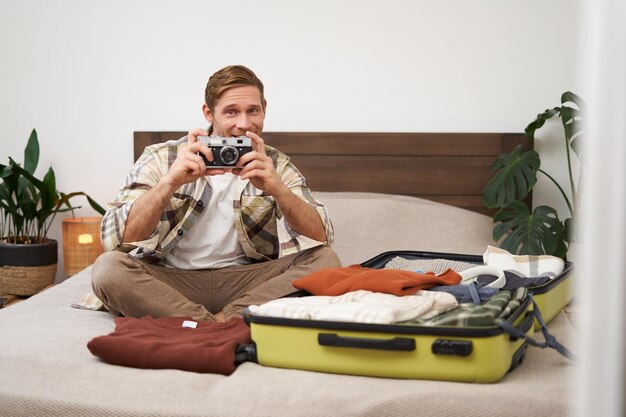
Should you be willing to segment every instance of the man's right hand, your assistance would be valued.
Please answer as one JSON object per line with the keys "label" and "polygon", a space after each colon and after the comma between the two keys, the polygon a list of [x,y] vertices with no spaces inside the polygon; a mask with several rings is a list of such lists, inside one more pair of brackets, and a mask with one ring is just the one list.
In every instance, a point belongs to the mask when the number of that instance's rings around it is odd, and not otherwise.
{"label": "man's right hand", "polygon": [[207,169],[206,164],[198,152],[202,152],[210,162],[214,159],[208,146],[198,140],[198,136],[208,135],[204,129],[196,129],[189,132],[186,146],[181,147],[176,159],[167,172],[154,187],[137,199],[129,212],[122,241],[126,243],[140,241],[145,239],[152,234],[174,192],[183,185],[194,181],[203,176],[224,174],[226,171],[222,169]]}
{"label": "man's right hand", "polygon": [[198,140],[198,136],[207,136],[207,131],[202,129],[195,129],[188,132],[188,141],[186,146],[181,147],[176,159],[162,180],[164,181],[174,190],[187,183],[192,182],[203,176],[212,175],[220,175],[226,172],[224,169],[207,169],[206,165],[202,157],[197,152],[203,153],[209,161],[213,161],[213,156],[209,147],[205,144]]}

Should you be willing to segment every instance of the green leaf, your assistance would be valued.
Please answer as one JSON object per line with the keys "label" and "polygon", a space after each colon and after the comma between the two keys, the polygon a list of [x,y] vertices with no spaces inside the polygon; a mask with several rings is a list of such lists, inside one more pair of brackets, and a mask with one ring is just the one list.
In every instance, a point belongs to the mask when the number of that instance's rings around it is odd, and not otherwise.
{"label": "green leaf", "polygon": [[[61,198],[57,202],[57,210],[65,203],[70,209],[78,207],[71,207],[69,204],[69,200],[74,197],[82,195],[86,197],[91,207],[100,214],[104,215],[106,211],[96,202],[84,192],[74,192],[66,195],[61,192]],[[63,210],[66,211],[68,210]]]}
{"label": "green leaf", "polygon": [[561,118],[567,140],[570,146],[579,158],[582,158],[584,130],[583,111],[585,105],[583,100],[572,92],[565,92],[561,98],[562,103],[561,112]]}
{"label": "green leaf", "polygon": [[494,163],[493,168],[495,172],[494,176],[488,182],[483,192],[483,196],[482,200],[484,205],[489,208],[500,208],[505,206],[515,200],[524,199],[535,184],[537,180],[536,174],[540,164],[540,159],[538,153],[533,150],[528,150],[524,152],[522,145],[518,145],[511,153],[500,155]]}
{"label": "green leaf", "polygon": [[0,182],[0,204],[2,204],[2,207],[6,207],[8,205],[4,202],[6,201],[7,202],[12,200],[7,186],[5,182]]}
{"label": "green leaf", "polygon": [[576,230],[575,226],[574,221],[572,218],[568,218],[563,222],[564,226],[564,234],[563,238],[567,243],[571,243],[575,241],[576,239]]}
{"label": "green leaf", "polygon": [[37,216],[37,207],[36,202],[32,199],[25,199],[24,201],[20,202],[20,207],[24,216],[25,220],[32,220],[36,218]]}
{"label": "green leaf", "polygon": [[20,174],[25,178],[38,189],[41,191],[45,189],[44,183],[36,178],[31,174],[10,158],[9,158],[11,165],[12,169],[19,174]]}
{"label": "green leaf", "polygon": [[83,206],[71,206],[71,205],[66,208],[56,210],[57,213],[63,213],[78,209],[79,209]]}
{"label": "green leaf", "polygon": [[573,222],[571,218],[567,218],[569,219],[564,220],[562,224],[563,226],[561,232],[556,236],[557,240],[557,246],[553,254],[555,256],[565,259],[568,251],[569,245],[571,241],[571,236],[573,232]]}
{"label": "green leaf", "polygon": [[41,190],[42,198],[42,208],[46,210],[53,210],[57,203],[58,198],[58,194],[56,190],[56,179],[55,174],[52,168],[50,167],[43,179],[44,188]]}
{"label": "green leaf", "polygon": [[581,97],[570,91],[568,91],[562,94],[561,99],[562,106],[575,107],[582,113],[586,113],[586,103]]}
{"label": "green leaf", "polygon": [[567,260],[567,254],[572,243],[576,241],[576,225],[571,217],[564,221],[564,239],[567,243],[567,247],[563,250],[563,258]]}
{"label": "green leaf", "polygon": [[34,198],[32,197],[39,194],[31,181],[24,176],[26,175],[31,175],[18,164],[10,158],[9,159],[12,169],[15,173],[15,186],[14,193],[16,200],[22,200],[25,198]]}
{"label": "green leaf", "polygon": [[546,110],[542,113],[538,114],[535,120],[530,123],[525,129],[525,134],[532,143],[534,140],[534,135],[536,130],[542,127],[545,123],[545,121],[560,113],[560,107],[554,107],[556,108]]}
{"label": "green leaf", "polygon": [[564,226],[559,219],[556,210],[547,206],[538,206],[531,214],[526,204],[520,201],[515,201],[497,212],[494,217],[494,222],[498,222],[493,228],[493,237],[496,242],[502,240],[499,246],[514,254],[538,255],[545,254],[564,257],[563,248],[566,248],[564,241],[566,231]]}
{"label": "green leaf", "polygon": [[11,167],[0,164],[0,178],[4,178],[10,176],[12,173]]}
{"label": "green leaf", "polygon": [[36,130],[34,128],[31,133],[24,152],[24,169],[31,174],[34,174],[38,164],[40,152],[39,144]]}
{"label": "green leaf", "polygon": [[2,174],[1,178],[3,179],[3,184],[5,184],[7,188],[7,192],[11,195],[16,191],[17,187],[18,180],[19,174],[13,171],[12,166],[6,166],[2,165]]}
{"label": "green leaf", "polygon": [[[39,231],[43,228],[46,220],[53,213],[50,206],[44,204],[49,204],[50,197],[48,194],[47,185],[43,182],[39,180],[23,168],[16,163],[10,157],[10,162],[13,170],[21,175],[18,180],[18,189],[16,192],[19,206],[24,210],[24,220],[27,222],[34,219],[37,219]],[[31,207],[37,208],[40,203],[42,205],[31,215]],[[17,225],[18,216],[13,218]]]}
{"label": "green leaf", "polygon": [[2,182],[0,185],[0,203],[2,204],[2,208],[6,209],[12,216],[17,215],[18,211],[17,197],[15,195],[7,182]]}
{"label": "green leaf", "polygon": [[86,193],[85,195],[91,207],[97,212],[101,215],[104,215],[106,212],[107,211],[94,200],[89,196]]}

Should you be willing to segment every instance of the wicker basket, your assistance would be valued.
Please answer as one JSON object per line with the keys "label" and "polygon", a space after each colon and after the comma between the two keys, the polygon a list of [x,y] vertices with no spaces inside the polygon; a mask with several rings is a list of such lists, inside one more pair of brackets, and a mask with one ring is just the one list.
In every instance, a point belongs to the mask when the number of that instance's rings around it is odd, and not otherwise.
{"label": "wicker basket", "polygon": [[0,266],[0,294],[8,294],[20,296],[30,296],[35,294],[54,283],[57,269],[57,264],[52,265],[38,266]]}
{"label": "wicker basket", "polygon": [[0,294],[23,296],[29,296],[35,294],[54,283],[56,275],[58,246],[55,240],[50,239],[43,243],[31,244],[11,244],[0,241]]}

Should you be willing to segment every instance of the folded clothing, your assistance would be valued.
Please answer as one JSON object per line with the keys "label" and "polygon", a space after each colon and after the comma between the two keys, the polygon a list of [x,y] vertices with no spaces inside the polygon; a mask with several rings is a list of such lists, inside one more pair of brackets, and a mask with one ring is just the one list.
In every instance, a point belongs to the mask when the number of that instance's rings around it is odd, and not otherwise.
{"label": "folded clothing", "polygon": [[[440,286],[432,287],[427,291],[437,291],[449,293],[454,296],[459,304],[467,303],[482,304],[498,293],[499,289],[498,288],[486,287],[484,283],[480,283],[478,280],[468,285]],[[495,281],[497,277],[488,275],[489,279],[488,283]],[[483,276],[477,278],[480,280]]]}
{"label": "folded clothing", "polygon": [[[507,290],[511,290],[523,287],[528,288],[540,286],[550,282],[550,277],[545,276],[541,277],[521,277],[512,271],[504,271],[506,282],[502,289]],[[476,284],[484,286],[488,285],[497,279],[497,277],[490,275],[481,275],[476,280]]]}
{"label": "folded clothing", "polygon": [[253,304],[247,308],[255,315],[271,317],[365,323],[382,324],[388,324],[423,318],[430,318],[452,309],[458,306],[456,298],[448,293],[427,291],[418,291],[415,295],[399,296],[362,290],[358,290],[338,296],[316,296],[283,298],[270,301],[259,306]]}
{"label": "folded clothing", "polygon": [[456,285],[460,283],[462,277],[456,272],[449,269],[438,275],[432,272],[421,273],[391,269],[379,269],[365,268],[359,265],[352,265],[347,267],[331,268],[322,269],[292,282],[293,286],[299,289],[304,290],[314,295],[335,296],[358,290],[364,290],[392,294],[400,296],[414,294],[419,290],[431,288],[436,285]]}
{"label": "folded clothing", "polygon": [[441,273],[449,269],[459,272],[475,267],[476,264],[460,261],[456,261],[442,258],[432,259],[407,259],[397,255],[385,264],[384,268],[404,270],[419,272],[433,272],[437,274]]}
{"label": "folded clothing", "polygon": [[140,319],[128,317],[115,318],[115,330],[110,334],[93,338],[87,345],[91,353],[110,364],[149,369],[174,369],[204,373],[217,373],[229,376],[235,369],[235,352],[238,344],[251,343],[250,330],[241,317],[231,319],[226,322],[196,322],[189,318],[182,317],[154,318],[147,316]]}
{"label": "folded clothing", "polygon": [[503,249],[491,246],[489,246],[483,256],[485,265],[499,268],[505,271],[513,271],[525,277],[534,277],[547,276],[553,279],[563,272],[564,268],[564,261],[560,258],[549,255],[513,255],[509,252]]}
{"label": "folded clothing", "polygon": [[83,294],[78,302],[71,305],[74,308],[80,309],[97,311],[102,310],[106,310],[102,302],[96,295],[91,292],[88,292]]}
{"label": "folded clothing", "polygon": [[467,326],[486,326],[497,325],[499,321],[508,318],[510,314],[517,309],[528,295],[528,290],[525,288],[519,288],[515,290],[501,290],[482,305],[472,304],[462,304],[458,307],[450,311],[428,320],[417,319],[417,323],[425,325],[436,326],[441,326],[439,325],[466,327]]}

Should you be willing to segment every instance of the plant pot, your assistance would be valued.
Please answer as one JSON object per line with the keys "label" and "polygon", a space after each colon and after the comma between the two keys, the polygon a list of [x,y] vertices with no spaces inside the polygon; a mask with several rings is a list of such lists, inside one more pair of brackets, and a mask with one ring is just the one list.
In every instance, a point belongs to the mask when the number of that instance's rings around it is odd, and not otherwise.
{"label": "plant pot", "polygon": [[57,241],[51,239],[44,243],[34,244],[16,244],[0,242],[0,294],[8,294],[20,296],[29,296],[35,294],[54,283],[56,274],[58,255],[58,248]]}

